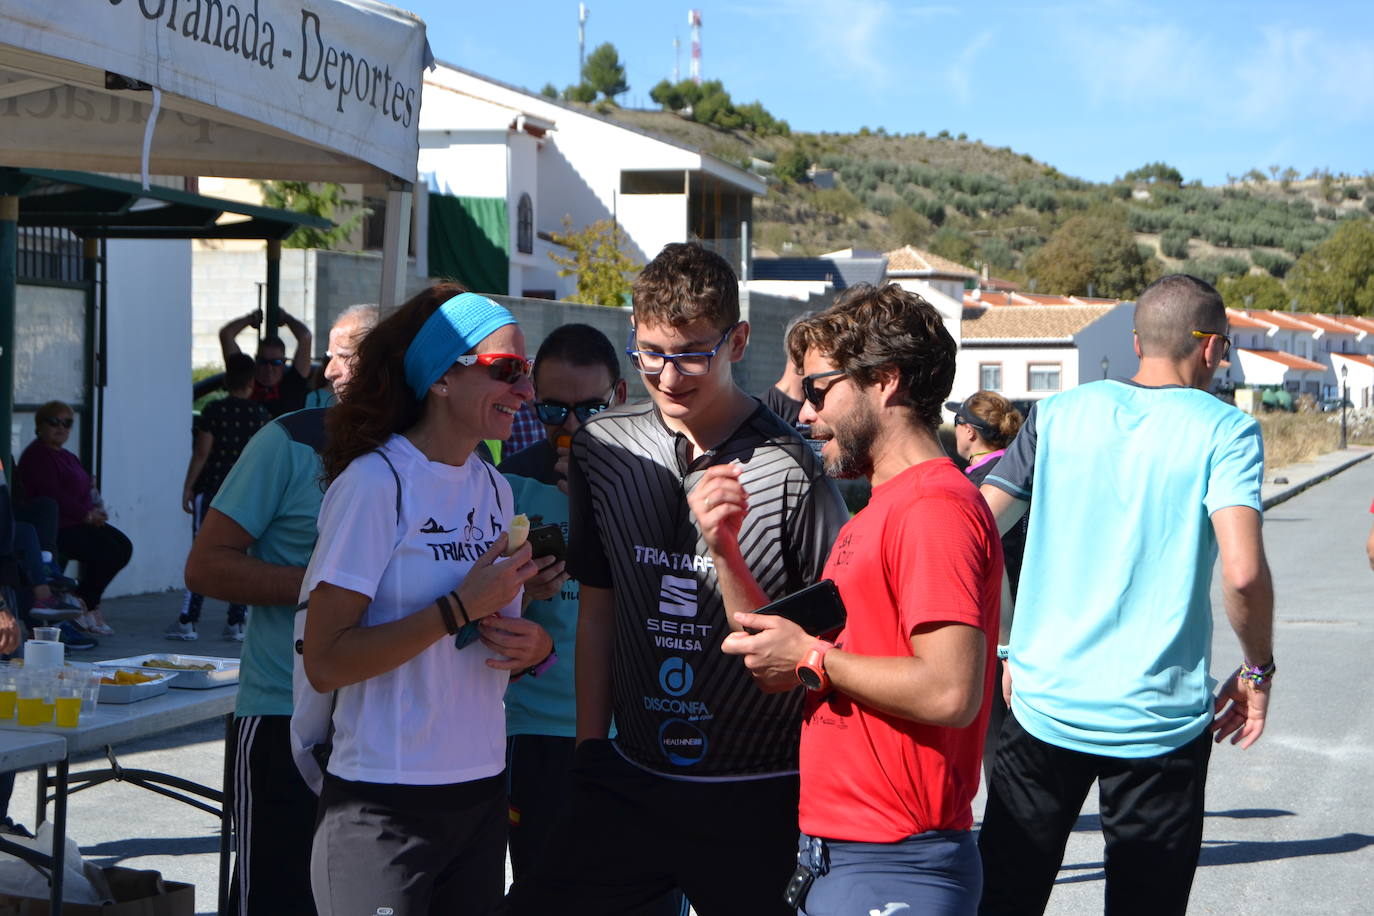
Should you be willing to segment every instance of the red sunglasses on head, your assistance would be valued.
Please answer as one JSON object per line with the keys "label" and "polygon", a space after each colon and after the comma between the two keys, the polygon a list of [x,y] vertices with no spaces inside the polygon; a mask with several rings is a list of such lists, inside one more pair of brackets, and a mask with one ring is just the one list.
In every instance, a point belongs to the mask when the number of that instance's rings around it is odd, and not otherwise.
{"label": "red sunglasses on head", "polygon": [[505,353],[490,353],[475,355],[464,355],[456,358],[456,364],[470,366],[478,364],[487,366],[491,379],[509,384],[515,384],[523,377],[530,375],[531,369],[531,362],[520,355]]}

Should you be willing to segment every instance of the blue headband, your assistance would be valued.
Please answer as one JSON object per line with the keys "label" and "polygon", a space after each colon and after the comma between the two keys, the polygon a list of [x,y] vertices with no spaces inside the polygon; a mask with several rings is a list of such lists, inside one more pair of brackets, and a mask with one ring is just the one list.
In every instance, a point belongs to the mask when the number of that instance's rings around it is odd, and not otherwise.
{"label": "blue headband", "polygon": [[503,326],[516,323],[515,317],[507,309],[487,298],[470,292],[465,292],[449,299],[430,316],[407,348],[404,363],[406,381],[418,399],[423,399],[431,386],[452,366],[458,356],[467,353],[490,334]]}

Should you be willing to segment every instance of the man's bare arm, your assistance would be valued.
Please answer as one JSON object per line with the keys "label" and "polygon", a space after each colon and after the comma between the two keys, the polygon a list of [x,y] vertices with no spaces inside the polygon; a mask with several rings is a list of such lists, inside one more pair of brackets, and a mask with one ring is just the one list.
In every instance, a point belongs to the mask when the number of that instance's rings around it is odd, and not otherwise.
{"label": "man's bare arm", "polygon": [[[1273,593],[1271,576],[1263,548],[1260,513],[1249,507],[1226,507],[1213,514],[1212,521],[1221,559],[1223,592],[1228,618],[1240,642],[1246,660],[1250,665],[1265,666],[1273,662]],[[1265,728],[1271,681],[1260,684],[1238,674],[1223,680],[1215,704],[1215,716],[1211,727],[1215,741],[1219,743],[1228,736],[1245,750],[1260,738]]]}
{"label": "man's bare arm", "polygon": [[229,357],[242,352],[236,340],[237,335],[250,325],[258,325],[262,319],[261,312],[256,310],[245,315],[227,322],[218,332],[223,357],[227,363]]}
{"label": "man's bare arm", "polygon": [[591,739],[603,739],[609,736],[612,713],[612,666],[614,647],[615,594],[613,589],[593,587],[582,583],[579,593],[579,613],[577,630],[575,679],[576,691],[576,743]]}
{"label": "man's bare arm", "polygon": [[283,311],[281,314],[283,323],[288,327],[296,341],[296,348],[293,358],[293,369],[303,377],[309,379],[312,369],[312,334],[308,327],[302,321]]}
{"label": "man's bare arm", "polygon": [[985,484],[980,487],[980,491],[996,519],[1000,535],[1005,535],[1025,514],[1029,506],[1029,502],[1015,497],[1000,488],[990,484]]}
{"label": "man's bare arm", "polygon": [[185,583],[192,591],[234,603],[258,605],[296,605],[306,568],[272,564],[251,556],[247,552],[255,539],[231,518],[218,510],[211,508],[207,512],[186,562]]}

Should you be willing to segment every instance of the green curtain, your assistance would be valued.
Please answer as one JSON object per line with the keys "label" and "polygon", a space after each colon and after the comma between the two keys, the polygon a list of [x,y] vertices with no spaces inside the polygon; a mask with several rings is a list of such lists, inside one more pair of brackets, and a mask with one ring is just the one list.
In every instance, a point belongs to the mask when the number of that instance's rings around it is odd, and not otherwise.
{"label": "green curtain", "polygon": [[509,259],[509,229],[507,203],[505,198],[464,197],[430,194],[429,202],[428,260],[430,276],[456,279],[474,292],[508,295]]}

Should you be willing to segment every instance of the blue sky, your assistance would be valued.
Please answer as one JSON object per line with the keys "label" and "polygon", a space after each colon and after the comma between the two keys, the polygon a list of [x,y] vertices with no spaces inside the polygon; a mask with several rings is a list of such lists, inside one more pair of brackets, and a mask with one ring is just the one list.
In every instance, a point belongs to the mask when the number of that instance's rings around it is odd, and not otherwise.
{"label": "blue sky", "polygon": [[[865,125],[902,133],[945,129],[1033,155],[1071,175],[1106,181],[1148,161],[1162,160],[1209,184],[1271,164],[1358,174],[1374,170],[1374,4],[1366,2],[1141,2],[918,4],[887,0],[709,0],[588,0],[587,48],[610,40],[619,50],[631,87],[621,104],[651,106],[647,91],[660,79],[673,76],[673,37],[681,39],[681,74],[688,74],[688,4],[697,2],[703,14],[703,73],[722,82],[738,103],[758,99],[797,130],[853,131]],[[561,87],[577,79],[577,0],[507,0],[501,3],[455,3],[449,0],[398,0],[426,20],[433,52],[440,59],[535,91],[549,81]]]}

